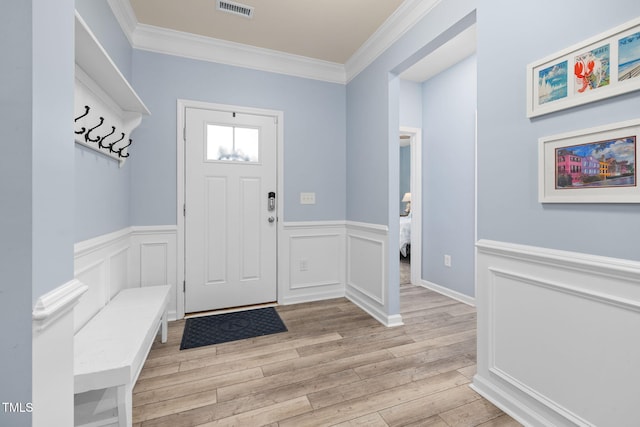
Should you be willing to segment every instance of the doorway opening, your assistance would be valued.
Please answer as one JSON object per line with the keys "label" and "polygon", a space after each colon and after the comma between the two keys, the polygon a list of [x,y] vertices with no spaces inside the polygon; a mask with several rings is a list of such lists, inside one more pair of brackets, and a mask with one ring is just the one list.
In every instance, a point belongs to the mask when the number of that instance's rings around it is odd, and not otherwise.
{"label": "doorway opening", "polygon": [[399,191],[400,199],[399,237],[400,253],[400,285],[419,284],[421,279],[421,267],[422,241],[421,237],[422,213],[422,167],[421,132],[420,128],[401,127],[399,144],[400,154],[400,177],[399,181],[400,185]]}

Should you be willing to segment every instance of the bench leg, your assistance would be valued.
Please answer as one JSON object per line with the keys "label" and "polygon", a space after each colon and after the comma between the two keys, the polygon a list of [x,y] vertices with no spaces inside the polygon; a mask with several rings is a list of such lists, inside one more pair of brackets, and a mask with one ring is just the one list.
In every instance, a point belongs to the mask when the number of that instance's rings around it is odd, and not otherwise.
{"label": "bench leg", "polygon": [[168,323],[167,319],[168,315],[168,310],[166,307],[165,309],[161,319],[161,340],[162,344],[167,342],[167,337]]}
{"label": "bench leg", "polygon": [[128,385],[122,385],[117,387],[117,401],[118,413],[119,427],[132,427],[132,388]]}

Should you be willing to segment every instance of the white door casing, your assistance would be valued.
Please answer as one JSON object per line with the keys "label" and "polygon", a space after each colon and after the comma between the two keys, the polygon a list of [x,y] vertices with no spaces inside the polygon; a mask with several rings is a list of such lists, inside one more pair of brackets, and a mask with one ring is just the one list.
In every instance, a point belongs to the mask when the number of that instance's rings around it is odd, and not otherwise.
{"label": "white door casing", "polygon": [[[277,297],[277,208],[269,206],[268,194],[272,192],[277,195],[277,127],[275,117],[269,116],[196,108],[185,108],[185,215],[184,219],[185,251],[185,312],[193,312],[248,305],[275,301]],[[220,138],[216,132],[221,132],[238,146],[220,147],[216,145]],[[250,134],[258,138],[257,146],[242,139],[242,134]]]}
{"label": "white door casing", "polygon": [[422,130],[418,128],[400,126],[400,135],[406,135],[410,137],[411,157],[411,164],[410,187],[412,195],[411,208],[411,256],[412,260],[411,265],[411,283],[416,284],[420,284],[422,280]]}

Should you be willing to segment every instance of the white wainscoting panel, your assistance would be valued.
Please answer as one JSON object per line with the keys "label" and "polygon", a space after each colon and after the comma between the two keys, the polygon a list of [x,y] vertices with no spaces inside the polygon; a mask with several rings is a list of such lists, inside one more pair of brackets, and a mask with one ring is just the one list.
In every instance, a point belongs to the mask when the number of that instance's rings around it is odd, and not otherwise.
{"label": "white wainscoting panel", "polygon": [[80,299],[74,310],[74,330],[76,331],[84,325],[122,289],[133,287],[169,284],[173,286],[172,298],[169,304],[169,319],[176,319],[176,231],[176,226],[152,226],[148,227],[130,227],[75,244],[75,277],[88,287],[87,291]]}
{"label": "white wainscoting panel", "polygon": [[108,298],[111,299],[123,289],[128,282],[127,274],[129,267],[129,245],[111,254],[108,261],[110,282],[109,293]]}
{"label": "white wainscoting panel", "polygon": [[346,297],[386,326],[393,326],[403,324],[400,315],[388,315],[386,308],[387,282],[387,249],[388,227],[379,225],[348,221],[346,235],[347,258]]}
{"label": "white wainscoting panel", "polygon": [[131,235],[131,266],[129,280],[136,286],[152,286],[169,284],[173,287],[170,296],[168,315],[169,320],[175,320],[177,316],[176,292],[182,292],[182,287],[176,286],[177,282],[177,226],[137,226],[132,228]]}
{"label": "white wainscoting panel", "polygon": [[74,276],[88,287],[87,291],[81,298],[74,311],[74,328],[76,332],[98,312],[112,297],[129,284],[127,279],[130,247],[130,230],[128,228],[77,243],[74,248]]}
{"label": "white wainscoting panel", "polygon": [[526,425],[539,426],[637,426],[640,376],[638,365],[640,356],[640,262],[624,260],[482,240],[478,244],[478,293],[476,300],[478,315],[478,371],[473,383],[475,389]]}
{"label": "white wainscoting panel", "polygon": [[[130,227],[75,244],[75,278],[89,288],[74,308],[73,319],[74,334],[85,324],[121,290],[127,288],[169,284],[174,287],[169,304],[169,320],[176,319],[176,226],[150,226],[148,227]],[[113,416],[115,402],[113,389],[93,391],[76,395],[74,405],[76,421],[83,420],[108,419]],[[70,350],[69,360],[73,360],[73,334],[70,334]],[[70,395],[73,399],[73,369],[71,369],[70,380],[71,387]],[[56,423],[55,425],[74,425],[70,423]]]}
{"label": "white wainscoting panel", "polygon": [[278,301],[282,304],[291,304],[332,298],[345,297],[344,281],[345,273],[345,222],[325,221],[316,222],[288,222],[283,224],[282,233],[283,239],[279,246],[279,291]]}

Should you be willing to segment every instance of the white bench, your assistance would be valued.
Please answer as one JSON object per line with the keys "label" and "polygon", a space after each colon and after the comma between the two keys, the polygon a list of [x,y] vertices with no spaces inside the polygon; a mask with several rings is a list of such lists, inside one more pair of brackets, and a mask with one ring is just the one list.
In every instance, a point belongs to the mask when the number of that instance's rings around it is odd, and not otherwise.
{"label": "white bench", "polygon": [[130,427],[132,423],[132,391],[160,326],[162,331],[162,343],[167,341],[167,308],[170,286],[166,285],[125,289],[120,292],[85,325],[74,335],[74,394],[113,387],[117,388],[118,425],[122,427]]}

